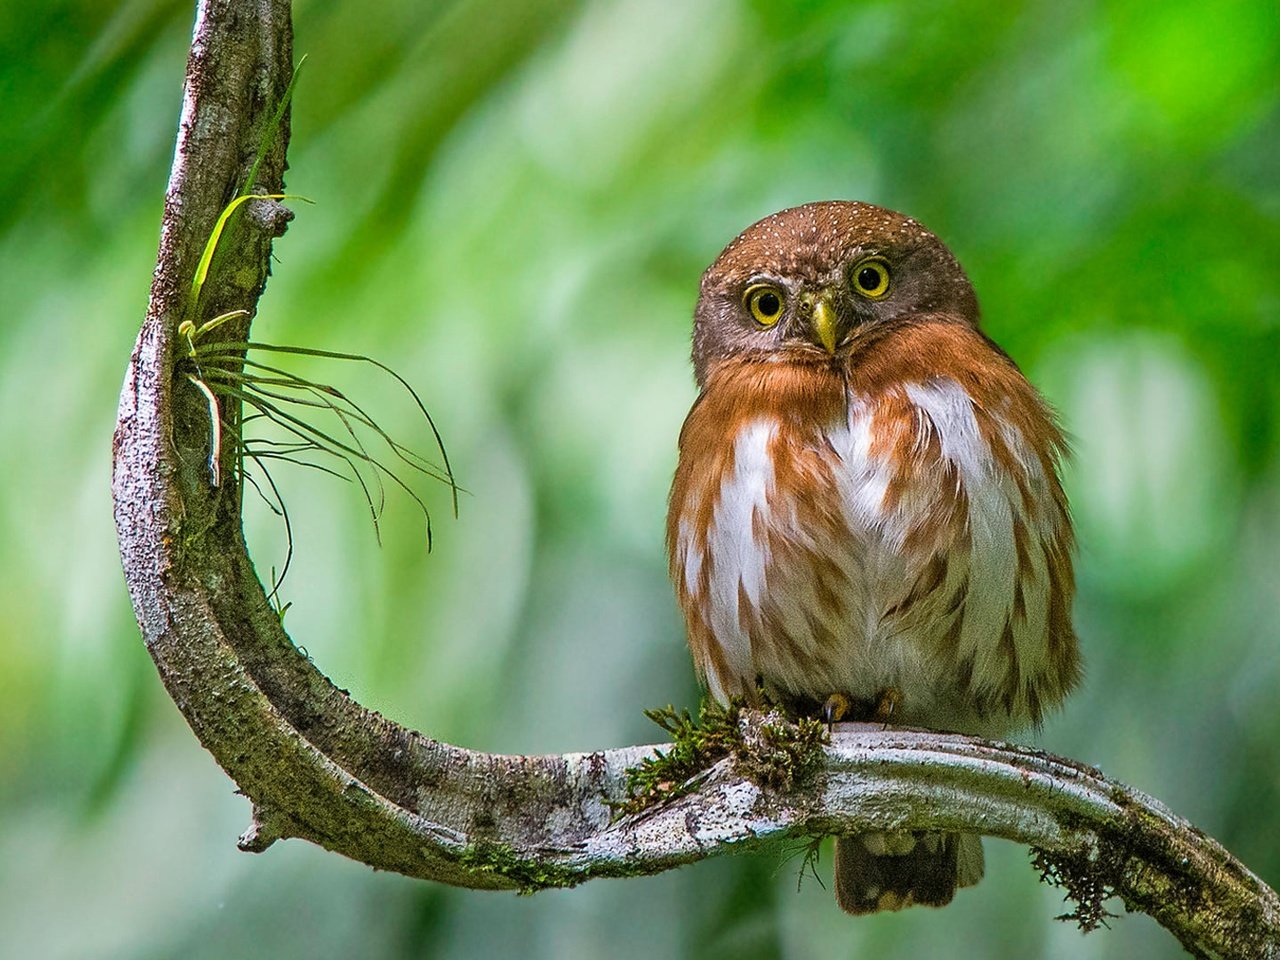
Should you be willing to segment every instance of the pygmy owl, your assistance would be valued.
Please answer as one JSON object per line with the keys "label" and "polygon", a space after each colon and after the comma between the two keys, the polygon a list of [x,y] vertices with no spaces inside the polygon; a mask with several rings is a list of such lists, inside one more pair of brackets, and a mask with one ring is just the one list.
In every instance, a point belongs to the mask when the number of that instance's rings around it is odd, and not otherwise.
{"label": "pygmy owl", "polygon": [[[947,246],[913,219],[863,202],[818,202],[786,210],[757,222],[730,243],[704,274],[694,318],[693,359],[699,395],[682,429],[667,526],[668,557],[695,664],[714,697],[753,696],[759,683],[775,702],[834,720],[863,718],[992,737],[1038,721],[1076,685],[1081,666],[1071,619],[1073,533],[1058,470],[1065,442],[1049,407],[1008,356],[981,331],[974,287]],[[957,887],[977,883],[984,869],[978,836],[903,832],[836,838],[835,893],[841,907],[852,913],[948,903]]]}

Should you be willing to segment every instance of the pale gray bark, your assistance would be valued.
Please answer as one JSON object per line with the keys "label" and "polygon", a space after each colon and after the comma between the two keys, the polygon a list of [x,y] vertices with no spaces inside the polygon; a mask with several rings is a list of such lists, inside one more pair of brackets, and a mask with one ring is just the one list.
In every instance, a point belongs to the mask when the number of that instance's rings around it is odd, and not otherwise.
{"label": "pale gray bark", "polygon": [[[442,744],[368,711],[333,686],[288,640],[257,579],[243,543],[232,463],[224,463],[222,487],[211,487],[207,467],[209,423],[204,397],[173,373],[179,349],[176,328],[188,306],[191,277],[212,225],[249,170],[269,116],[284,92],[292,66],[289,0],[206,0],[199,5],[183,110],[149,309],[127,371],[115,440],[115,512],[125,573],[145,642],[170,693],[200,740],[254,804],[254,820],[240,846],[260,851],[282,836],[303,838],[378,868],[461,886],[527,890],[575,884],[594,877],[646,875],[769,840],[881,829],[924,828],[984,833],[1031,844],[1114,889],[1128,908],[1150,913],[1197,956],[1280,958],[1280,899],[1223,848],[1153,800],[1078,764],[1031,750],[930,732],[851,728],[836,731],[819,774],[782,791],[756,784],[749,763],[729,758],[712,767],[691,793],[615,823],[604,801],[624,796],[625,771],[653,747],[539,757],[488,755]],[[255,305],[267,277],[271,239],[283,231],[288,213],[271,202],[252,201],[227,236],[206,288],[200,317]],[[281,191],[288,119],[258,173],[258,190]],[[750,743],[760,717],[748,715],[744,737]]]}

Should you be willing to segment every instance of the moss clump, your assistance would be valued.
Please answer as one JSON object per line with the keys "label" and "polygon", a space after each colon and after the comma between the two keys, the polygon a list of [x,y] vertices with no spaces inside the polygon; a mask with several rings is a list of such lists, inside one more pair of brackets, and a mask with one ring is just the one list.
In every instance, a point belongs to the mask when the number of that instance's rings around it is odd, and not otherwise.
{"label": "moss clump", "polygon": [[767,703],[764,712],[750,709],[743,698],[734,698],[726,705],[704,700],[695,719],[687,709],[678,711],[672,706],[647,710],[645,714],[672,738],[672,748],[645,759],[627,771],[627,799],[607,802],[619,817],[633,814],[693,791],[703,773],[725,757],[735,757],[751,780],[767,788],[788,789],[822,765],[822,746],[829,740],[825,725],[814,719],[791,720],[758,693],[756,700]]}
{"label": "moss clump", "polygon": [[1087,933],[1107,925],[1106,921],[1117,916],[1105,910],[1105,902],[1117,893],[1110,879],[1116,866],[1104,851],[1095,851],[1084,847],[1071,851],[1052,851],[1036,847],[1031,847],[1031,860],[1042,881],[1065,889],[1067,899],[1076,905],[1074,910],[1057,917],[1058,920],[1075,922],[1081,931]]}
{"label": "moss clump", "polygon": [[577,871],[558,865],[523,857],[509,844],[487,841],[478,841],[465,849],[458,857],[458,862],[472,871],[501,876],[513,882],[521,895],[528,895],[544,889],[573,887],[589,879],[589,871]]}
{"label": "moss clump", "polygon": [[830,741],[827,726],[814,718],[803,718],[792,721],[775,708],[761,716],[758,723],[741,725],[742,741],[737,756],[751,779],[760,785],[779,790],[786,790],[804,781],[822,765],[823,746]]}

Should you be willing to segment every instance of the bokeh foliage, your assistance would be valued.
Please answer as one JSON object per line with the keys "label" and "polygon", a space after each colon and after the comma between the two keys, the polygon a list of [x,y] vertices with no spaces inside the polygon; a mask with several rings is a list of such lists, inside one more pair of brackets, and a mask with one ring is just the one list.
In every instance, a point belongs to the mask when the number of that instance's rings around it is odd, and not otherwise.
{"label": "bokeh foliage", "polygon": [[[783,205],[832,196],[867,199],[914,213],[949,241],[977,284],[988,327],[1061,408],[1078,450],[1069,480],[1082,540],[1079,623],[1089,668],[1087,685],[1038,740],[1156,794],[1224,842],[1273,885],[1280,882],[1280,192],[1280,24],[1272,0],[951,3],[604,0],[298,2],[296,48],[311,57],[296,98],[289,190],[313,198],[283,240],[256,336],[388,359],[419,388],[444,432],[466,496],[453,523],[445,489],[429,490],[438,525],[431,556],[411,506],[393,501],[379,549],[356,496],[325,476],[278,470],[293,510],[299,553],[284,590],[291,633],[342,686],[394,718],[469,746],[515,752],[605,747],[654,738],[643,708],[698,698],[664,572],[660,532],[676,434],[693,392],[687,361],[688,320],[700,270],[739,228]],[[809,956],[1174,957],[1179,951],[1148,919],[1128,916],[1086,939],[1057,923],[1058,893],[1036,884],[1022,849],[989,841],[989,879],[947,909],[849,921],[785,851],[528,898],[450,890],[379,874],[294,842],[254,859],[233,850],[249,813],[168,702],[138,639],[116,562],[108,491],[109,439],[119,381],[144,307],[193,11],[173,1],[0,3],[0,610],[0,955],[47,957]],[[250,536],[263,571],[283,557],[278,522],[251,503]],[[410,408],[356,376],[387,426],[422,432]]]}

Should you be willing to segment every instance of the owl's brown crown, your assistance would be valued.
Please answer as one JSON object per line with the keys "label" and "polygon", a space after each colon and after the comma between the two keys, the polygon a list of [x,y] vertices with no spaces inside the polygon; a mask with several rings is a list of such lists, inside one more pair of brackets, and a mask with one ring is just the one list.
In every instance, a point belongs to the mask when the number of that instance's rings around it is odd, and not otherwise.
{"label": "owl's brown crown", "polygon": [[782,210],[753,223],[728,244],[706,272],[706,276],[724,276],[755,272],[763,262],[782,274],[817,282],[862,249],[900,247],[929,240],[945,249],[940,240],[913,219],[892,210],[858,201],[818,201]]}

